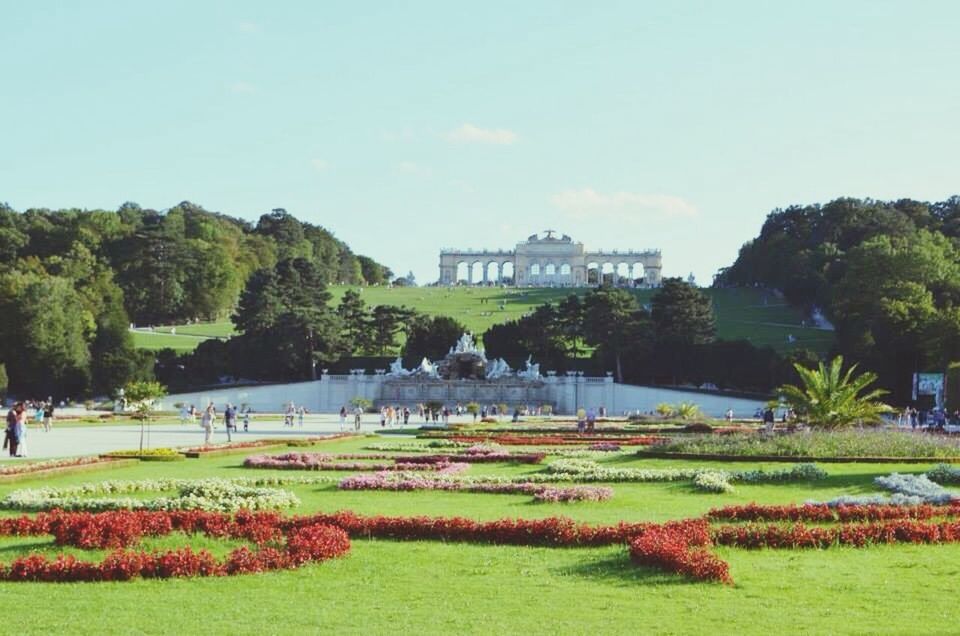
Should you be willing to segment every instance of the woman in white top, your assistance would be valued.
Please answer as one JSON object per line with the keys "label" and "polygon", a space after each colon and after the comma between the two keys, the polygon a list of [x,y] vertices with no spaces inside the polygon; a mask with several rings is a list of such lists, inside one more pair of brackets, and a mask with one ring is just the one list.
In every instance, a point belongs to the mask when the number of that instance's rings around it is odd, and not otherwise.
{"label": "woman in white top", "polygon": [[204,411],[201,418],[201,426],[203,427],[205,435],[204,445],[208,445],[211,443],[213,428],[215,413],[213,404],[209,404],[207,408]]}

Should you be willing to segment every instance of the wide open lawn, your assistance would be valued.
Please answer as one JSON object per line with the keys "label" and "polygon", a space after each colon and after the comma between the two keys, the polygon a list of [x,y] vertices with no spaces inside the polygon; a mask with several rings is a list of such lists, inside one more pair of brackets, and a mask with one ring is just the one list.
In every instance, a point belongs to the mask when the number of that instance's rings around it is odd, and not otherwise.
{"label": "wide open lawn", "polygon": [[[2,623],[5,633],[361,633],[365,634],[446,633],[827,633],[956,633],[960,612],[950,595],[960,567],[960,546],[886,546],[866,549],[768,550],[715,549],[731,566],[735,587],[692,581],[630,564],[625,547],[559,549],[354,539],[347,557],[294,571],[224,578],[93,584],[0,583],[0,592],[19,608]],[[737,493],[725,495],[698,493],[685,483],[613,484],[614,499],[600,503],[534,504],[529,496],[426,492],[339,492],[333,485],[290,487],[304,501],[295,513],[349,509],[363,514],[465,516],[478,519],[564,515],[588,522],[659,521],[699,515],[716,506],[746,502],[785,503],[873,492],[872,477],[893,472],[922,472],[930,465],[824,465],[831,478],[806,484],[737,485]],[[117,479],[259,475],[269,473],[241,468],[246,453],[166,464],[145,463],[129,468],[0,485],[0,496],[16,488]],[[50,540],[33,537],[0,540],[0,560],[8,562],[31,547],[50,551]],[[627,457],[610,463],[631,467],[721,466],[717,463],[665,461]],[[541,466],[473,465],[468,474],[537,472]],[[359,452],[370,440],[358,439],[320,445],[315,450],[326,452]],[[180,546],[189,539],[174,536],[151,541],[150,547]],[[189,543],[221,552],[233,546],[191,537]],[[785,466],[737,463],[736,469]]]}

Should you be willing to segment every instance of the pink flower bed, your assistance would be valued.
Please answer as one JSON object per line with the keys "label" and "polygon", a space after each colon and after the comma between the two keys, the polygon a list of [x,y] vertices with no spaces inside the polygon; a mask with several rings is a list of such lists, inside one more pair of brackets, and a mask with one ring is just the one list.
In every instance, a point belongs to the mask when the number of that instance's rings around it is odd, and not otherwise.
{"label": "pink flower bed", "polygon": [[[438,471],[449,466],[454,462],[438,463],[414,463],[402,462],[390,463],[348,462],[334,461],[339,456],[311,453],[288,453],[280,455],[259,455],[246,458],[243,465],[248,468],[292,470],[342,471]],[[387,458],[382,455],[357,455],[356,457],[367,459],[374,458]]]}
{"label": "pink flower bed", "polygon": [[459,461],[474,463],[521,463],[536,464],[541,463],[546,456],[545,452],[513,454],[507,452],[491,451],[484,449],[482,451],[466,452],[455,455],[428,455],[395,457],[396,462],[415,463],[445,463]]}
{"label": "pink flower bed", "polygon": [[0,465],[0,476],[15,475],[19,475],[42,471],[88,465],[100,463],[107,463],[114,460],[101,458],[96,456],[89,456],[87,457],[82,457],[48,460],[35,462]]}

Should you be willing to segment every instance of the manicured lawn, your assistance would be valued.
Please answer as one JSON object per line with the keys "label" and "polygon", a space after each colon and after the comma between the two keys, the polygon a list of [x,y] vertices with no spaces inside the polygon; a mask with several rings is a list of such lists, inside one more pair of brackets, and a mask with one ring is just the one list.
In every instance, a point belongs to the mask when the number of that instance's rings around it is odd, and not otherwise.
{"label": "manicured lawn", "polygon": [[[617,633],[955,633],[960,610],[949,595],[960,566],[960,545],[778,550],[714,549],[730,566],[736,586],[694,582],[630,563],[624,546],[562,549],[354,539],[347,557],[293,571],[225,578],[91,584],[0,583],[0,594],[30,605],[7,620],[3,631],[21,633],[270,633],[422,634],[459,633],[600,634]],[[476,519],[565,515],[587,522],[656,521],[697,516],[716,506],[748,502],[785,503],[873,492],[872,478],[892,472],[923,472],[931,465],[824,464],[831,477],[821,482],[737,486],[737,493],[722,495],[695,492],[688,483],[613,484],[614,498],[604,503],[533,504],[529,496],[456,493],[339,491],[332,485],[290,487],[303,501],[296,514],[347,509],[366,514],[464,516]],[[292,474],[241,468],[242,460],[253,452],[166,464],[144,463],[128,468],[0,485],[0,497],[15,488],[64,485],[112,479]],[[52,550],[46,538],[7,538],[0,541],[0,560],[8,562],[28,548]],[[625,456],[610,465],[650,468],[724,466],[716,462],[665,461]],[[169,548],[188,543],[222,554],[236,543],[174,536],[149,541],[149,546]],[[321,452],[362,452],[364,444],[411,440],[396,435],[378,439],[355,439],[316,446]],[[542,470],[541,466],[473,465],[468,474],[518,474]],[[783,464],[737,463],[736,468],[782,468]],[[96,555],[72,550],[87,559]]]}
{"label": "manicured lawn", "polygon": [[[370,308],[379,304],[404,305],[432,315],[448,315],[458,320],[476,334],[481,334],[492,325],[519,318],[536,306],[548,302],[557,303],[571,293],[585,294],[589,289],[512,289],[469,287],[428,287],[406,288],[365,287],[360,294]],[[758,346],[770,346],[782,352],[802,347],[825,353],[833,343],[833,333],[801,325],[804,315],[769,293],[754,289],[704,289],[713,300],[717,318],[718,337],[725,339],[746,339]],[[170,327],[157,327],[153,333],[134,332],[137,347],[155,350],[168,346],[179,351],[190,351],[205,339],[230,336],[235,332],[229,320],[219,322],[176,326],[176,335],[169,335]],[[347,289],[360,289],[356,287],[336,286],[330,288],[335,305]],[[642,304],[649,303],[654,290],[633,290]],[[793,336],[794,342],[788,342],[788,336]]]}

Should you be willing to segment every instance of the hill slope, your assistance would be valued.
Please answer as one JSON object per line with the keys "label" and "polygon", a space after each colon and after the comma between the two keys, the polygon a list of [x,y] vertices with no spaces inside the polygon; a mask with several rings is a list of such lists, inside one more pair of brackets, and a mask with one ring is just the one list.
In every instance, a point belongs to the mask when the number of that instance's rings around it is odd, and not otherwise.
{"label": "hill slope", "polygon": [[[404,305],[432,315],[448,315],[458,320],[476,334],[481,334],[492,325],[518,318],[540,304],[559,301],[571,293],[585,294],[588,289],[530,289],[463,287],[449,288],[435,287],[397,288],[340,286],[330,288],[335,304],[347,289],[362,289],[361,294],[368,307],[381,304]],[[744,289],[707,289],[703,290],[713,301],[717,319],[718,337],[731,340],[745,339],[757,346],[770,346],[782,353],[800,347],[824,353],[833,342],[833,333],[803,325],[804,316],[784,301],[763,290],[748,288]],[[135,332],[137,347],[148,349],[171,347],[181,351],[189,351],[205,338],[230,336],[233,328],[228,321],[180,326],[176,327],[176,335],[169,334],[170,327],[157,328],[154,333]],[[648,303],[655,290],[633,290],[641,303]],[[788,342],[788,336],[793,336],[794,342]]]}

